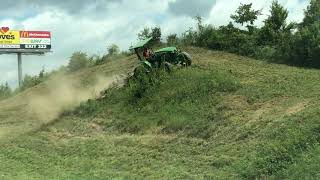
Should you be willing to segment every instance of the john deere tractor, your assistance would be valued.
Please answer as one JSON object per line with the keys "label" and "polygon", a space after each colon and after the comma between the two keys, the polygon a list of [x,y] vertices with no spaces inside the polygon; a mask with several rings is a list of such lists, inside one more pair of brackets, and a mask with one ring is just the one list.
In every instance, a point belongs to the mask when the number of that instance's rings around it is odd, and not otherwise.
{"label": "john deere tractor", "polygon": [[133,50],[136,54],[137,55],[140,62],[140,64],[135,70],[135,74],[137,70],[138,71],[141,71],[150,72],[156,69],[162,68],[166,70],[167,71],[171,71],[175,67],[186,67],[191,65],[192,64],[192,60],[191,56],[187,53],[182,51],[176,47],[167,47],[157,50],[156,51],[151,53],[150,57],[146,59],[143,55],[142,56],[144,50],[149,47],[152,42],[153,38],[149,38],[145,40],[140,42],[136,45],[130,48],[130,50]]}

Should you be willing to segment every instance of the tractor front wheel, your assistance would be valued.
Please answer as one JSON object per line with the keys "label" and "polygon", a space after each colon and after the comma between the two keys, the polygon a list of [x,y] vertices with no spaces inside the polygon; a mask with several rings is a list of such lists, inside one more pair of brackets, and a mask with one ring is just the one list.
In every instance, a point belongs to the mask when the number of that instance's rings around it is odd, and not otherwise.
{"label": "tractor front wheel", "polygon": [[142,76],[150,72],[144,67],[145,66],[140,65],[134,69],[134,74],[132,75],[136,78],[139,78],[137,77]]}

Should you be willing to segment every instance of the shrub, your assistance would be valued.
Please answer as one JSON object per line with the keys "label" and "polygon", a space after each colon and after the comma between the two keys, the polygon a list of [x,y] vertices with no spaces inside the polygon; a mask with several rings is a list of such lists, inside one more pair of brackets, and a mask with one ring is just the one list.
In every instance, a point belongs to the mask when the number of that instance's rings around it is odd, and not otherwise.
{"label": "shrub", "polygon": [[0,100],[6,99],[7,98],[11,96],[12,95],[12,91],[8,84],[8,83],[3,84],[5,85],[1,84],[0,87]]}
{"label": "shrub", "polygon": [[48,79],[51,74],[56,73],[54,72],[50,73],[46,73],[43,69],[42,71],[40,71],[38,75],[30,76],[32,75],[26,75],[23,80],[21,85],[18,90],[22,91],[29,88],[36,86],[41,83]]}
{"label": "shrub", "polygon": [[172,34],[168,36],[167,39],[167,44],[170,45],[177,45],[178,43],[178,39],[177,34]]}
{"label": "shrub", "polygon": [[255,50],[255,52],[254,57],[264,60],[270,60],[274,59],[276,53],[276,49],[274,47],[268,46],[261,46],[259,47]]}
{"label": "shrub", "polygon": [[113,45],[108,46],[107,51],[108,51],[108,55],[111,56],[118,55],[120,53],[120,49],[119,48],[116,44],[111,44]]}
{"label": "shrub", "polygon": [[75,52],[75,54],[74,52],[70,58],[68,66],[68,70],[71,72],[73,72],[84,68],[88,66],[88,61],[87,54],[82,52]]}

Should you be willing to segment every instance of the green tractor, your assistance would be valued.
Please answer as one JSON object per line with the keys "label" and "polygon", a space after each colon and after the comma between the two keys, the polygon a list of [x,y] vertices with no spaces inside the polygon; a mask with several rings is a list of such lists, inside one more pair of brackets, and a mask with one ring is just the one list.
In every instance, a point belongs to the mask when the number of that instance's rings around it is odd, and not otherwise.
{"label": "green tractor", "polygon": [[135,69],[134,74],[138,71],[150,72],[154,70],[155,69],[159,69],[164,68],[165,70],[170,72],[175,67],[186,67],[191,65],[192,64],[192,60],[191,56],[187,53],[182,51],[176,47],[167,47],[163,48],[151,53],[149,57],[145,58],[143,55],[143,51],[147,49],[149,49],[148,48],[152,42],[153,38],[149,38],[145,40],[140,42],[136,45],[130,48],[130,50],[133,50],[136,54],[137,55],[140,62],[140,65]]}

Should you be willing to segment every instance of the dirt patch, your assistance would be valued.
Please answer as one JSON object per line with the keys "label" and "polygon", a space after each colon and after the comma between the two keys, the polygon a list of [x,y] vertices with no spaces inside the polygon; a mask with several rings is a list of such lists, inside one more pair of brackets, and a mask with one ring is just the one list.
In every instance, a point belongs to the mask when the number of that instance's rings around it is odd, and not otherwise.
{"label": "dirt patch", "polygon": [[247,101],[246,97],[238,95],[232,95],[224,97],[223,104],[229,108],[227,109],[236,110],[242,110],[248,108],[249,105]]}
{"label": "dirt patch", "polygon": [[273,100],[272,101],[266,102],[262,104],[257,104],[253,105],[255,106],[254,110],[250,111],[253,112],[248,116],[249,122],[254,122],[260,120],[266,119],[267,120],[274,119],[278,119],[285,116],[289,116],[297,113],[303,110],[309,105],[309,101],[301,101],[297,100],[293,101],[289,99],[285,98],[281,99]]}
{"label": "dirt patch", "polygon": [[262,118],[264,114],[269,112],[272,111],[273,108],[277,106],[278,105],[274,102],[269,102],[267,103],[255,105],[258,107],[260,107],[254,111],[253,112],[250,117],[250,121],[256,121]]}
{"label": "dirt patch", "polygon": [[303,110],[308,106],[309,102],[302,102],[298,103],[288,108],[285,113],[287,115],[292,115],[297,113]]}

